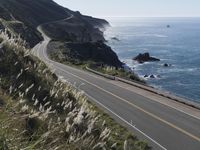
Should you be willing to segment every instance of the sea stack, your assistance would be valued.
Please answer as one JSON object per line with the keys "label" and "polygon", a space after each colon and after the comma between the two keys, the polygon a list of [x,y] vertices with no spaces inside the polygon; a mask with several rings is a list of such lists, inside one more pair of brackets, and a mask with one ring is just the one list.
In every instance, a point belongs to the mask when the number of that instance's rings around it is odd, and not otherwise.
{"label": "sea stack", "polygon": [[140,54],[133,58],[133,60],[134,60],[140,63],[148,62],[159,61],[160,61],[160,59],[153,57],[151,57],[149,53],[147,53],[141,54],[140,52]]}

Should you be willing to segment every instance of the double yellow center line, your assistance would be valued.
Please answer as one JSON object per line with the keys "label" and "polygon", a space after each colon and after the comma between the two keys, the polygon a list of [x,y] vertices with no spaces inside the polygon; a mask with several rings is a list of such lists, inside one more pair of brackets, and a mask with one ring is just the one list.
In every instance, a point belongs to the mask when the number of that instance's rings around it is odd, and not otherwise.
{"label": "double yellow center line", "polygon": [[[167,121],[152,113],[134,104],[129,101],[114,94],[100,87],[99,86],[92,83],[82,78],[67,71],[58,66],[57,67],[57,68],[68,74],[69,74],[87,83],[103,91],[124,102],[135,108],[148,115],[149,116],[150,116],[155,119],[156,119],[161,122],[168,125],[169,126],[177,130],[186,135],[199,142],[200,142],[200,137],[198,137],[179,127]],[[50,62],[55,63],[59,65],[63,65],[62,64],[55,62],[49,59],[48,58],[44,53],[44,48],[43,50],[43,54],[46,56],[44,57],[50,61]]]}
{"label": "double yellow center line", "polygon": [[[129,101],[118,96],[100,87],[99,86],[92,83],[82,78],[67,71],[57,66],[58,68],[64,72],[73,76],[93,86],[109,94],[118,99],[119,99],[124,102],[135,108],[148,115],[155,119],[156,119],[165,124],[166,124],[171,127],[190,137],[193,139],[198,141],[199,143],[200,141],[200,137],[198,137],[181,128],[161,118],[150,112],[149,112],[142,108],[134,104]],[[55,61],[54,63],[56,63]]]}

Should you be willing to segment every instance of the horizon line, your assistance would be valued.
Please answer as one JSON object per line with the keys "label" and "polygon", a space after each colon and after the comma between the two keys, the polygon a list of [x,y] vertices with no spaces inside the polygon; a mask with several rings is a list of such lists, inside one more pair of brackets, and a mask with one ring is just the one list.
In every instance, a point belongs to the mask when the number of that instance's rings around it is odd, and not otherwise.
{"label": "horizon line", "polygon": [[97,15],[92,15],[93,17],[104,18],[200,18],[200,16],[111,16]]}
{"label": "horizon line", "polygon": [[94,15],[94,17],[99,17],[114,18],[200,18],[200,16],[104,16]]}

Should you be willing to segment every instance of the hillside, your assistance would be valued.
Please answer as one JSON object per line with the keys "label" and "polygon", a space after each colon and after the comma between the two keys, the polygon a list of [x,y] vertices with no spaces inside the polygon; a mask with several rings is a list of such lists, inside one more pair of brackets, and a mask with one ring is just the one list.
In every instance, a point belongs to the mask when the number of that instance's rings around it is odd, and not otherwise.
{"label": "hillside", "polygon": [[[108,65],[121,67],[122,64],[119,60],[117,56],[109,47],[105,45],[99,50],[94,45],[98,45],[99,42],[105,42],[103,32],[100,30],[110,24],[105,20],[82,15],[79,11],[72,11],[59,5],[51,0],[0,0],[0,30],[6,30],[11,36],[11,34],[17,37],[19,35],[26,43],[26,47],[32,48],[38,43],[43,40],[43,38],[36,28],[40,25],[43,30],[52,40],[63,43],[70,42],[81,45],[83,44],[82,48],[85,52],[82,53],[85,61],[95,61],[107,64]],[[89,45],[94,48],[90,49],[91,53],[88,53],[87,47],[84,45]],[[90,58],[90,56],[95,54],[96,52],[96,56],[105,56],[98,58]],[[55,54],[59,52],[55,50]],[[51,45],[56,43],[52,42]],[[111,58],[111,61],[107,61]],[[76,50],[73,51],[76,53]]]}
{"label": "hillside", "polygon": [[[99,29],[109,24],[104,20],[82,15],[78,12],[74,12],[57,4],[51,0],[0,0],[0,94],[0,149],[4,150],[13,149],[39,149],[52,149],[63,150],[67,149],[74,150],[82,150],[95,149],[93,150],[108,149],[115,150],[128,149],[145,150],[150,149],[146,143],[139,140],[126,129],[117,123],[105,113],[91,103],[81,90],[55,74],[52,70],[36,57],[31,54],[31,48],[44,39],[37,30],[37,26],[41,24],[43,29],[54,41],[63,44],[71,41],[69,48],[72,49],[72,53],[79,53],[83,55],[78,59],[85,61],[91,60],[95,62],[102,62],[107,64],[121,66],[121,63],[115,53],[107,46],[102,42],[104,41],[103,34]],[[64,35],[60,35],[61,31],[65,31]],[[70,30],[63,30],[70,27]],[[83,51],[78,51],[80,47]],[[76,58],[71,55],[72,59]]]}
{"label": "hillside", "polygon": [[[29,43],[30,47],[32,47],[42,40],[42,38],[36,29],[38,25],[42,24],[56,21],[64,19],[69,17],[73,14],[73,18],[78,22],[73,25],[74,30],[80,30],[80,28],[83,28],[89,31],[88,33],[92,35],[94,34],[94,35],[98,37],[98,41],[99,39],[103,40],[103,36],[102,32],[98,29],[95,27],[103,27],[104,25],[108,25],[108,22],[102,19],[93,18],[91,17],[82,15],[78,12],[74,12],[55,3],[54,1],[50,0],[0,0],[0,19],[1,17],[0,24],[0,29],[3,29],[5,22],[8,24],[12,31],[16,32],[16,33],[21,35],[23,39],[27,41]],[[50,29],[46,31],[57,37],[59,36],[59,31],[58,33],[53,30],[54,29]],[[68,28],[69,25],[66,23],[63,24],[65,25],[61,27],[57,25],[53,27],[59,28],[61,30]],[[66,38],[61,38],[62,36],[58,39],[62,40]],[[34,36],[33,37],[31,41],[30,36]],[[81,22],[81,27],[80,25]]]}
{"label": "hillside", "polygon": [[17,20],[18,20],[26,24],[27,25],[34,27],[36,27],[41,24],[44,23],[52,21],[59,20],[64,18],[69,17],[69,15],[65,9],[50,0],[0,0],[0,6],[1,8],[4,12],[3,16],[5,16],[5,12],[7,15],[9,19],[9,16],[11,20],[12,16]]}
{"label": "hillside", "polygon": [[117,55],[113,52],[111,48],[105,44],[101,42],[87,42],[83,43],[65,42],[51,41],[48,46],[48,51],[50,58],[61,63],[65,63],[77,65],[81,65],[93,63],[94,64],[101,65],[105,64],[111,66],[119,67],[119,69],[122,65],[122,64],[119,60]]}
{"label": "hillside", "polygon": [[77,17],[81,18],[89,22],[94,25],[97,25],[108,24],[108,22],[102,19],[93,18],[88,16],[84,16],[82,15],[78,12],[74,12],[70,10],[59,5],[52,0],[4,0],[0,0],[0,2],[1,12],[0,17],[7,18],[12,18],[12,16],[28,25],[30,25],[36,27],[41,24],[53,21],[64,19],[68,17],[72,14]]}
{"label": "hillside", "polygon": [[96,150],[105,149],[119,150],[123,149],[134,149],[138,150],[149,149],[145,143],[137,140],[137,138],[129,133],[126,129],[120,126],[109,117],[88,101],[83,92],[77,90],[69,83],[61,77],[57,77],[46,65],[35,57],[31,55],[30,50],[25,48],[23,42],[20,38],[14,39],[9,37],[5,32],[0,33],[0,116],[0,149],[6,150],[9,149],[42,149],[54,149],[63,150],[67,149],[74,150],[85,150],[92,149]]}

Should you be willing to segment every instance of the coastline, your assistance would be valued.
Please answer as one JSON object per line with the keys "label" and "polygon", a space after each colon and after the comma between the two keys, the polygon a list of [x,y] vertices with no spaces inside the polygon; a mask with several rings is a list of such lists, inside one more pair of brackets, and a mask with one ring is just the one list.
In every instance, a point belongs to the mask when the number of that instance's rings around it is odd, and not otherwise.
{"label": "coastline", "polygon": [[[163,94],[158,94],[161,95],[166,95],[166,94],[168,95],[164,97],[167,97],[173,100],[178,101],[182,103],[186,104],[193,107],[197,107],[199,110],[200,106],[200,102],[199,101],[188,97],[180,94],[178,94],[174,92],[168,90],[162,89],[153,85],[149,83],[145,83],[148,84],[146,85],[152,88],[158,92],[156,93],[165,93]],[[111,40],[112,39],[107,39],[108,37],[110,38],[112,38],[108,36],[107,38],[106,39],[105,33],[109,28],[112,28],[112,26],[109,22],[110,26],[106,26],[104,32],[104,37],[106,40],[107,41]],[[133,72],[137,75],[143,80],[145,78],[141,78],[139,73],[137,71],[133,70]],[[111,47],[113,46],[108,43],[110,42],[108,42],[105,44],[109,46],[114,50],[112,51],[116,52],[115,48]],[[131,68],[131,66],[126,63],[127,66]],[[119,58],[120,60],[121,61],[123,62],[124,61]],[[115,77],[109,77],[112,79]],[[117,56],[119,57],[119,55]],[[148,80],[147,78],[146,80]]]}
{"label": "coastline", "polygon": [[147,91],[163,97],[167,98],[167,99],[175,101],[186,105],[200,110],[200,103],[199,103],[186,99],[183,98],[175,95],[171,93],[166,91],[162,91],[153,87],[149,85],[145,85],[138,82],[135,82],[124,79],[110,75],[101,73],[94,70],[90,68],[86,67],[86,70],[90,72],[103,77],[110,80],[118,81],[123,83],[128,84],[135,87],[139,88],[139,89]]}
{"label": "coastline", "polygon": [[[174,65],[174,61],[178,61],[178,57],[177,60],[173,56],[173,58],[168,57],[168,56],[164,58],[160,55],[158,55],[163,53],[159,51],[160,48],[155,46],[161,41],[157,40],[154,48],[153,46],[149,48],[144,44],[142,47],[140,42],[138,43],[133,40],[137,39],[138,40],[143,38],[143,36],[139,38],[137,37],[138,33],[140,35],[140,30],[138,30],[137,22],[131,30],[126,28],[126,22],[123,23],[122,21],[116,23],[111,21],[113,20],[109,20],[110,24],[114,25],[112,26],[106,30],[105,35],[106,40],[108,40],[107,45],[111,46],[113,50],[117,53],[121,61],[125,60],[130,68],[134,67],[133,71],[138,75],[147,81],[147,85],[155,87],[153,88],[156,89],[165,93],[179,97],[182,99],[186,99],[190,102],[193,103],[193,102],[198,104],[200,103],[199,98],[198,94],[197,96],[198,83],[195,78],[194,82],[195,82],[197,86],[191,87],[193,79],[193,77],[186,78],[184,82],[184,80],[182,76],[182,73],[186,73],[185,74],[189,73],[193,69],[188,68],[187,70],[183,70],[186,69],[184,67],[181,71],[180,68],[183,65],[179,63]],[[149,63],[141,65],[140,65],[136,67],[134,63],[130,65],[133,62],[126,61],[127,60],[125,59],[130,59],[128,55],[133,55],[131,56],[137,55],[139,50],[141,50],[141,52],[149,52],[158,57],[161,58],[162,62],[160,63]],[[151,74],[156,75],[154,76],[161,75],[161,78],[150,79],[144,78],[143,77],[146,73],[150,75]],[[172,63],[173,67],[165,68],[161,66],[165,63]],[[111,39],[111,37],[113,37],[115,36],[121,40],[118,42]],[[162,36],[164,37],[159,37],[162,41],[166,39],[172,39],[167,36],[166,37]],[[128,45],[130,41],[136,42],[135,45]],[[156,67],[152,71],[149,69],[147,70],[147,67],[152,67],[153,69],[154,65]],[[148,38],[144,40],[148,40],[150,36],[150,34],[148,34],[148,28],[145,28],[148,35]],[[152,36],[157,33],[156,31],[152,30]],[[181,80],[177,79],[177,78],[180,74],[181,76]],[[133,38],[127,39],[129,36],[133,36]],[[167,31],[165,35],[169,35],[167,33],[171,31]],[[127,33],[130,33],[130,35],[126,36]],[[153,37],[153,38],[157,39],[159,38],[158,37]],[[129,20],[128,24],[129,26],[130,24],[130,20]],[[173,62],[169,62],[172,58]],[[167,50],[170,47],[166,47]],[[148,49],[146,50],[142,50],[146,48]],[[171,29],[165,29],[168,30],[173,30]],[[125,33],[123,31],[126,29]],[[144,34],[142,32],[141,35],[143,35]],[[152,41],[150,42],[156,42],[154,41],[156,40]],[[159,72],[154,72],[154,71],[158,71]],[[176,83],[176,79],[177,81],[177,86]],[[130,51],[132,48],[132,52]],[[183,91],[186,90],[186,92]],[[133,33],[130,32],[135,32]],[[187,48],[183,49],[184,50]],[[171,52],[170,50],[169,53]],[[186,71],[189,70],[188,72]],[[179,84],[180,81],[180,86]]]}

